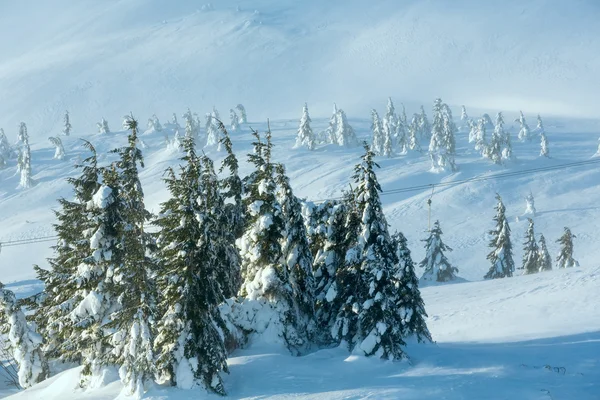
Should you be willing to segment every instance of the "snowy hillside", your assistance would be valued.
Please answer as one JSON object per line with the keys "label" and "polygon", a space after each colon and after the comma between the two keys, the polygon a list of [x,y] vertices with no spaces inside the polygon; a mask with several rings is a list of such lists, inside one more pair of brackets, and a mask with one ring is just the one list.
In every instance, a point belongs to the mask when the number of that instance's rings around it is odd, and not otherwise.
{"label": "snowy hillside", "polygon": [[[170,2],[151,0],[76,2],[64,0],[41,2],[0,0],[0,37],[15,40],[0,40],[0,123],[11,144],[16,142],[19,122],[26,121],[30,134],[33,187],[22,190],[14,158],[0,172],[0,280],[21,299],[43,290],[32,265],[47,268],[56,240],[53,226],[59,198],[73,198],[72,188],[65,180],[77,174],[73,166],[89,155],[80,139],[89,140],[97,149],[101,166],[117,159],[110,151],[127,143],[121,117],[131,111],[143,125],[155,113],[166,130],[141,134],[146,167],[139,171],[147,209],[155,214],[169,195],[163,180],[166,167],[181,165],[182,152],[166,148],[164,133],[172,139],[175,133],[167,123],[174,112],[180,119],[188,107],[202,118],[215,106],[227,123],[230,109],[240,102],[247,107],[249,122],[230,134],[243,177],[253,171],[246,155],[252,151],[251,128],[273,133],[273,161],[284,163],[295,195],[315,203],[340,197],[353,181],[351,177],[364,149],[319,143],[314,151],[294,146],[303,104],[307,101],[315,134],[326,130],[333,103],[344,109],[359,139],[371,142],[370,112],[373,107],[384,117],[387,96],[392,96],[398,112],[404,103],[409,120],[422,104],[430,117],[433,98],[440,97],[451,106],[458,129],[456,136],[456,171],[432,171],[425,138],[419,141],[423,151],[376,158],[384,211],[391,230],[404,233],[416,265],[426,256],[423,239],[428,238],[429,199],[431,203],[431,223],[439,219],[450,263],[457,268],[461,283],[421,285],[428,325],[436,345],[408,345],[411,362],[393,363],[348,354],[344,349],[322,350],[296,358],[266,342],[235,351],[227,361],[232,372],[223,378],[229,398],[436,399],[443,398],[600,399],[600,309],[599,231],[600,195],[597,152],[600,129],[595,103],[600,53],[599,5],[594,0],[506,2],[420,0],[384,0],[369,4],[356,0],[326,2],[314,0],[299,2],[222,0],[208,5],[189,0]],[[545,235],[553,261],[559,251],[557,240],[568,226],[575,235],[573,252],[581,267],[531,275],[482,281],[491,264],[487,259],[497,193],[502,196],[511,230],[515,264],[520,268],[528,217],[525,196],[535,196],[535,231]],[[122,389],[116,370],[98,390],[78,390],[79,368],[68,369],[21,393],[0,382],[0,397],[58,399],[114,399]],[[469,144],[469,128],[459,119],[461,103],[475,121],[484,113],[504,112],[507,130],[512,136],[515,158],[497,166]],[[154,387],[144,397],[151,399],[221,398],[201,391]],[[56,161],[48,136],[60,136],[65,109],[69,110],[74,133],[61,137],[67,157]],[[535,129],[537,113],[542,114],[551,157],[540,157],[540,137]],[[533,132],[533,141],[518,142],[520,108]],[[214,146],[198,147],[218,165],[226,154]],[[113,132],[99,135],[95,124],[105,117]]]}

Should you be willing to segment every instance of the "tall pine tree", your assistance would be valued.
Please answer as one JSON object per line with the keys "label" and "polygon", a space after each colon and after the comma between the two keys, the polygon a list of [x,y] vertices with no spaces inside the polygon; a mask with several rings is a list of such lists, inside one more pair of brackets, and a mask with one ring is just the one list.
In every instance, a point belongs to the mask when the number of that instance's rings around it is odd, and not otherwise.
{"label": "tall pine tree", "polygon": [[563,235],[556,241],[560,246],[560,251],[558,256],[556,260],[557,268],[567,268],[576,267],[580,265],[573,257],[573,239],[577,237],[572,234],[570,229],[565,226]]}
{"label": "tall pine tree", "polygon": [[540,271],[540,267],[539,248],[535,238],[534,225],[533,220],[529,218],[528,221],[529,222],[525,237],[525,240],[523,249],[524,253],[523,258],[523,264],[522,269],[524,270],[523,274],[531,274],[536,273]]}
{"label": "tall pine tree", "polygon": [[421,279],[427,281],[447,282],[455,279],[458,268],[451,265],[444,252],[453,250],[450,247],[443,243],[441,237],[443,233],[440,227],[439,221],[436,220],[428,238],[424,240],[425,244],[426,256],[418,266],[425,269]]}
{"label": "tall pine tree", "polygon": [[515,267],[512,252],[512,244],[510,238],[510,228],[505,214],[506,209],[499,194],[495,195],[497,200],[496,213],[494,220],[496,223],[496,227],[488,233],[492,236],[489,246],[492,250],[487,257],[491,264],[491,267],[484,277],[484,279],[494,279],[499,278],[512,277]]}

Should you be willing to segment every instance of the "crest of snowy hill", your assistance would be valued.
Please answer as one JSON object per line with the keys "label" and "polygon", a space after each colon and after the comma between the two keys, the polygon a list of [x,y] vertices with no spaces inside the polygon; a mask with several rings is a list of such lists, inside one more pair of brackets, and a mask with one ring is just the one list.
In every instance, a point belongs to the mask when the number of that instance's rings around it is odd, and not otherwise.
{"label": "crest of snowy hill", "polygon": [[38,140],[59,133],[64,109],[71,111],[74,132],[87,132],[103,117],[112,121],[129,111],[141,113],[195,109],[228,108],[240,101],[253,111],[254,118],[297,116],[296,107],[308,100],[314,116],[326,116],[333,100],[346,99],[344,109],[350,116],[366,114],[384,94],[395,96],[398,101],[426,103],[439,96],[449,104],[506,110],[530,109],[534,113],[591,116],[595,114],[596,75],[600,62],[600,28],[596,20],[600,7],[596,0],[548,0],[490,2],[429,0],[384,0],[368,3],[358,0],[283,2],[275,0],[222,0],[204,4],[190,0],[171,2],[152,0],[77,2],[62,0],[46,2],[1,0],[0,53],[0,93],[0,125],[10,131],[21,121],[27,121],[33,138]]}

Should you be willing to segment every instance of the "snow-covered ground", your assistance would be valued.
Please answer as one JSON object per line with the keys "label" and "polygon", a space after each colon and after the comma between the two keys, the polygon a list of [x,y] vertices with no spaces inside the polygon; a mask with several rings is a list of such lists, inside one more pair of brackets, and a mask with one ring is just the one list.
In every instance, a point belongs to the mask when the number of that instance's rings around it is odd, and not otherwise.
{"label": "snow-covered ground", "polygon": [[[459,105],[465,103],[471,117],[505,110],[517,160],[501,167],[479,157],[462,129],[457,138],[457,173],[432,173],[427,155],[413,154],[378,160],[387,222],[406,235],[415,261],[421,261],[427,226],[427,199],[432,199],[432,218],[441,220],[444,242],[455,250],[447,255],[467,283],[422,288],[435,346],[411,346],[412,366],[351,357],[340,349],[320,351],[298,359],[268,347],[252,347],[232,354],[226,386],[231,398],[434,398],[599,399],[600,391],[600,273],[598,255],[600,209],[599,164],[551,170],[507,178],[396,193],[385,191],[590,160],[596,151],[600,129],[593,100],[599,90],[596,70],[600,67],[600,25],[595,23],[600,10],[596,1],[505,1],[500,8],[495,2],[382,0],[370,5],[357,0],[329,2],[314,0],[299,2],[222,0],[205,7],[192,0],[165,2],[154,0],[75,2],[64,0],[45,2],[0,0],[0,37],[15,40],[0,40],[0,125],[14,142],[18,121],[27,121],[32,142],[33,188],[19,191],[14,162],[0,172],[0,242],[51,236],[57,197],[72,195],[65,179],[73,174],[73,164],[85,154],[79,138],[89,139],[109,162],[108,150],[126,143],[120,117],[130,111],[143,122],[155,112],[164,124],[174,111],[180,116],[189,107],[203,117],[215,104],[224,119],[237,103],[245,104],[251,123],[232,135],[235,151],[242,159],[251,150],[250,126],[265,131],[267,117],[271,118],[275,160],[285,162],[295,193],[314,201],[339,196],[348,183],[362,150],[320,146],[314,152],[292,148],[302,105],[307,100],[315,133],[325,128],[333,100],[346,111],[359,137],[368,137],[370,108],[383,112],[387,95],[406,104],[409,117],[423,103],[429,112],[434,97],[441,96],[459,117]],[[536,232],[545,234],[553,257],[558,250],[555,242],[566,225],[576,234],[575,253],[581,268],[501,280],[480,282],[487,269],[487,231],[493,227],[495,192],[502,194],[512,229],[516,264],[520,265],[521,244],[526,228],[524,196],[532,192],[537,205]],[[0,249],[0,279],[21,298],[42,290],[31,267],[51,255],[50,241]],[[176,164],[180,155],[166,150],[160,134],[144,135],[146,166],[141,175],[150,211],[168,196],[161,179],[165,167]],[[75,391],[78,370],[69,370],[16,397],[54,399],[113,399],[121,389],[116,381],[88,394]],[[524,144],[516,142],[514,121],[521,107],[533,129],[537,112],[543,113],[552,159],[540,159],[538,139]],[[70,110],[75,134],[63,139],[67,155],[64,161],[52,160],[54,150],[45,138],[59,134],[64,110]],[[154,388],[147,396],[157,399],[199,398],[199,392]],[[105,116],[115,133],[104,136],[95,134],[95,123]],[[208,147],[205,151],[218,162],[223,155]],[[250,171],[244,162],[241,173]]]}

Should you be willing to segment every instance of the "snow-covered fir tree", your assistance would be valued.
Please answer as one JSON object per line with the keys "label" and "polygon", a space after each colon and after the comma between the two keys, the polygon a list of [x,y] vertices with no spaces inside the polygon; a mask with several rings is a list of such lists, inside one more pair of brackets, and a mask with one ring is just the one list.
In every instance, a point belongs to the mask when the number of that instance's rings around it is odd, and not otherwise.
{"label": "snow-covered fir tree", "polygon": [[40,335],[34,331],[33,327],[27,322],[25,315],[18,303],[13,292],[7,289],[0,282],[0,311],[5,317],[7,324],[8,338],[12,352],[18,368],[18,373],[19,385],[23,388],[27,388],[46,379],[49,372],[47,361],[41,349],[42,339]]}
{"label": "snow-covered fir tree", "polygon": [[510,237],[510,228],[505,214],[506,209],[499,194],[495,195],[497,200],[496,213],[494,220],[496,223],[496,227],[488,233],[493,237],[490,241],[489,246],[492,250],[487,257],[491,264],[491,267],[484,277],[484,279],[494,279],[499,278],[512,277],[515,267],[512,252],[512,245]]}
{"label": "snow-covered fir tree", "polygon": [[103,117],[100,122],[96,123],[98,131],[101,134],[107,134],[111,132],[109,127],[108,124],[107,120]]}
{"label": "snow-covered fir tree", "polygon": [[314,293],[313,258],[310,249],[302,212],[302,206],[298,198],[294,195],[283,165],[278,163],[275,168],[277,189],[277,200],[281,206],[281,210],[284,221],[284,233],[281,244],[282,261],[289,274],[289,283],[291,288],[295,326],[300,331],[305,330],[308,335],[308,339],[312,341],[315,335],[314,304]]}
{"label": "snow-covered fir tree", "polygon": [[[239,162],[233,151],[233,146],[229,135],[223,124],[220,125],[222,133],[221,141],[227,155],[223,160],[219,170],[222,175],[225,170],[229,173],[220,181],[219,185],[223,196],[226,201],[224,208],[224,214],[227,220],[226,223],[227,228],[231,230],[237,240],[242,236],[244,229],[244,210],[242,201],[243,187],[242,181],[239,175]],[[235,291],[231,296],[236,295],[239,287]]]}
{"label": "snow-covered fir tree", "polygon": [[149,131],[154,132],[161,132],[162,130],[162,123],[161,125],[159,118],[155,115],[157,114],[153,114],[151,118],[148,119],[147,128]]}
{"label": "snow-covered fir tree", "polygon": [[14,153],[12,148],[5,134],[4,130],[0,127],[0,155],[4,160],[8,160],[13,157]]}
{"label": "snow-covered fir tree", "polygon": [[332,115],[328,122],[328,126],[325,131],[320,134],[320,142],[334,144],[338,144],[337,134],[338,128],[337,126],[338,122],[338,111],[337,104],[334,102],[333,107]]}
{"label": "snow-covered fir tree", "polygon": [[63,122],[63,129],[62,131],[63,135],[68,136],[70,136],[70,134],[72,130],[72,126],[70,122],[70,118],[69,113],[68,111],[65,111]]}
{"label": "snow-covered fir tree", "polygon": [[20,173],[20,182],[19,187],[24,189],[31,188],[35,183],[32,177],[31,160],[31,154],[28,136],[25,134],[20,150],[18,161],[18,170]]}
{"label": "snow-covered fir tree", "polygon": [[539,240],[539,248],[538,252],[539,264],[539,272],[552,270],[552,259],[549,252],[547,247],[546,240],[543,234],[541,234]]}
{"label": "snow-covered fir tree", "polygon": [[540,115],[538,113],[537,120],[537,125],[536,129],[539,133],[540,137],[540,156],[549,157],[549,152],[547,136],[546,136],[542,120]]}
{"label": "snow-covered fir tree", "polygon": [[484,152],[484,156],[491,160],[495,164],[502,164],[502,147],[505,136],[503,127],[504,121],[501,113],[498,113],[496,119],[496,124],[492,133],[491,139],[489,143],[485,148]]}
{"label": "snow-covered fir tree", "polygon": [[376,110],[372,108],[371,115],[371,123],[372,143],[371,147],[373,151],[376,155],[383,155],[384,151],[384,134],[380,118]]}
{"label": "snow-covered fir tree", "polygon": [[406,114],[404,105],[402,103],[402,108],[401,112],[398,117],[395,131],[394,136],[395,145],[398,150],[399,154],[406,154],[409,142],[408,133],[409,128]]}
{"label": "snow-covered fir tree", "polygon": [[17,146],[21,146],[24,145],[27,140],[28,143],[29,135],[28,137],[28,132],[26,124],[22,121],[19,125],[19,130],[17,138]]}
{"label": "snow-covered fir tree", "polygon": [[429,154],[431,158],[432,162],[432,169],[437,169],[439,166],[439,161],[440,153],[444,144],[443,129],[442,102],[439,98],[434,101],[433,112],[433,122],[431,127],[431,131],[429,147]]}
{"label": "snow-covered fir tree", "polygon": [[536,214],[535,202],[533,194],[530,192],[525,198],[526,204],[525,215],[530,215],[535,216]]}
{"label": "snow-covered fir tree", "polygon": [[400,295],[400,301],[397,305],[400,311],[403,322],[403,337],[408,338],[416,338],[417,342],[422,343],[432,342],[432,338],[425,321],[427,317],[423,300],[419,290],[419,280],[416,274],[415,269],[410,250],[408,248],[406,237],[400,232],[395,232],[392,236],[392,240],[398,260],[398,268],[395,276],[399,279]]}
{"label": "snow-covered fir tree", "polygon": [[295,147],[299,147],[306,146],[310,150],[314,150],[316,143],[316,139],[311,127],[310,124],[312,121],[309,115],[307,103],[305,103],[303,107],[302,115],[300,121],[297,135],[296,140]]}
{"label": "snow-covered fir tree", "polygon": [[400,359],[405,357],[402,347],[405,343],[403,337],[406,322],[411,311],[405,308],[401,283],[398,273],[399,262],[396,253],[396,247],[389,234],[379,195],[381,189],[373,169],[378,165],[373,161],[374,154],[365,143],[365,152],[362,162],[355,167],[354,179],[358,186],[355,195],[358,213],[360,217],[359,233],[346,255],[345,266],[338,272],[336,281],[337,293],[334,300],[338,312],[332,331],[333,338],[338,342],[343,342],[355,353],[370,356],[374,355],[384,359]]}
{"label": "snow-covered fir tree", "polygon": [[485,112],[482,116],[482,118],[485,124],[487,129],[493,130],[494,128],[494,124],[492,121],[491,117],[486,113]]}
{"label": "snow-covered fir tree", "polygon": [[431,135],[431,127],[427,116],[425,112],[424,106],[421,106],[421,111],[419,121],[419,126],[421,137],[422,139],[429,140]]}
{"label": "snow-covered fir tree", "polygon": [[573,240],[576,236],[572,234],[570,229],[565,226],[563,235],[556,241],[560,246],[560,250],[556,260],[557,268],[565,268],[578,267],[579,263],[573,257]]}
{"label": "snow-covered fir tree", "polygon": [[519,123],[520,125],[520,129],[518,135],[518,139],[523,142],[526,141],[530,141],[531,139],[531,134],[530,129],[526,121],[522,111],[520,111],[520,116],[514,121]]}
{"label": "snow-covered fir tree", "polygon": [[239,123],[242,124],[246,124],[247,122],[247,116],[245,107],[241,104],[236,105],[236,109],[239,114]]}
{"label": "snow-covered fir tree", "polygon": [[398,122],[398,117],[396,114],[394,105],[391,97],[389,97],[387,103],[386,113],[383,119],[382,126],[385,136],[389,136],[391,137],[395,135]]}
{"label": "snow-covered fir tree", "polygon": [[428,238],[424,240],[426,254],[424,259],[420,262],[419,267],[424,268],[424,271],[421,279],[425,281],[429,281],[446,282],[455,279],[458,268],[451,265],[444,252],[451,251],[453,250],[443,242],[441,237],[443,233],[440,226],[439,221],[436,220]]}
{"label": "snow-covered fir tree", "polygon": [[477,125],[475,137],[475,150],[480,151],[484,155],[487,150],[487,130],[485,122],[482,118],[477,121]]}
{"label": "snow-covered fir tree", "polygon": [[462,126],[468,126],[470,120],[467,113],[466,108],[463,104],[461,107],[461,116],[460,118]]}
{"label": "snow-covered fir tree", "polygon": [[220,331],[224,325],[217,307],[224,299],[216,274],[217,270],[223,267],[215,250],[217,237],[213,234],[221,223],[210,211],[215,199],[207,196],[212,189],[204,187],[201,177],[201,162],[195,151],[194,136],[189,135],[184,138],[183,146],[186,154],[182,159],[185,163],[177,175],[173,169],[167,169],[166,183],[171,197],[161,205],[160,213],[154,224],[161,229],[157,241],[161,272],[157,279],[157,285],[160,301],[158,305],[159,315],[156,327],[156,337],[154,343],[157,359],[156,366],[158,379],[186,389],[199,386],[224,396],[225,391],[220,372],[229,370],[226,363],[227,353]]}
{"label": "snow-covered fir tree", "polygon": [[173,129],[174,131],[181,130],[181,127],[178,121],[178,119],[176,113],[173,113],[171,119],[170,123],[173,127]]}
{"label": "snow-covered fir tree", "polygon": [[357,145],[358,141],[354,130],[348,121],[345,113],[342,109],[338,109],[336,113],[336,120],[334,137],[335,137],[338,145],[346,147],[353,147]]}
{"label": "snow-covered fir tree", "polygon": [[408,127],[408,148],[411,150],[420,152],[421,150],[418,134],[419,132],[419,115],[415,113],[412,118],[410,123]]}
{"label": "snow-covered fir tree", "polygon": [[503,142],[502,157],[505,160],[510,160],[514,158],[512,147],[511,135],[509,131],[505,131],[505,137]]}
{"label": "snow-covered fir tree", "polygon": [[448,168],[452,171],[456,171],[457,169],[455,161],[456,149],[456,144],[455,137],[457,130],[455,123],[454,124],[452,113],[448,105],[444,103],[442,106],[443,132],[443,151],[438,159],[439,166],[444,169]]}
{"label": "snow-covered fir tree", "polygon": [[534,226],[534,222],[530,217],[528,220],[528,227],[525,236],[525,240],[523,246],[523,252],[524,250],[522,269],[524,270],[523,274],[531,274],[539,272],[541,265],[540,266],[539,248],[535,238]]}
{"label": "snow-covered fir tree", "polygon": [[156,268],[154,259],[150,257],[148,251],[152,244],[150,235],[144,231],[144,225],[151,217],[144,205],[144,196],[139,178],[138,166],[143,167],[142,151],[137,147],[138,122],[131,116],[128,120],[129,133],[127,146],[112,151],[120,157],[116,164],[119,176],[120,198],[124,205],[121,214],[123,228],[120,239],[123,256],[121,262],[112,270],[113,294],[118,300],[119,309],[112,314],[112,319],[107,326],[114,331],[111,338],[112,350],[112,362],[119,366],[119,374],[126,393],[140,396],[144,393],[146,383],[152,379],[155,370],[153,350],[153,332],[150,326],[155,308],[155,300],[154,285],[150,276]]}
{"label": "snow-covered fir tree", "polygon": [[469,127],[469,135],[468,139],[469,143],[471,143],[476,142],[477,138],[478,130],[478,125],[471,119],[470,118],[467,122],[467,126]]}
{"label": "snow-covered fir tree", "polygon": [[220,119],[216,117],[219,115],[213,111],[213,113],[206,113],[206,120],[205,127],[207,134],[207,139],[206,146],[210,146],[219,145],[220,137],[220,132],[218,127]]}
{"label": "snow-covered fir tree", "polygon": [[195,138],[199,136],[200,130],[200,126],[197,125],[193,114],[189,108],[188,108],[186,112],[182,115],[185,125],[185,135],[187,136],[191,136]]}
{"label": "snow-covered fir tree", "polygon": [[239,130],[240,125],[239,118],[236,112],[232,109],[230,109],[230,128],[232,131],[236,131]]}
{"label": "snow-covered fir tree", "polygon": [[63,160],[65,156],[65,152],[64,147],[62,143],[62,140],[58,137],[49,137],[49,140],[52,145],[55,146],[55,150],[54,159]]}
{"label": "snow-covered fir tree", "polygon": [[270,131],[266,135],[266,142],[262,142],[258,133],[253,131],[256,140],[253,142],[254,152],[248,156],[255,169],[253,173],[244,178],[244,203],[246,218],[246,225],[244,234],[238,242],[242,259],[242,271],[243,283],[240,293],[248,299],[270,305],[278,316],[279,332],[287,348],[294,354],[300,354],[309,346],[307,333],[296,318],[295,300],[290,282],[290,272],[283,260],[282,244],[284,239],[286,221],[284,219],[282,208],[276,197],[276,185],[274,177],[274,166],[271,161],[271,152]]}

